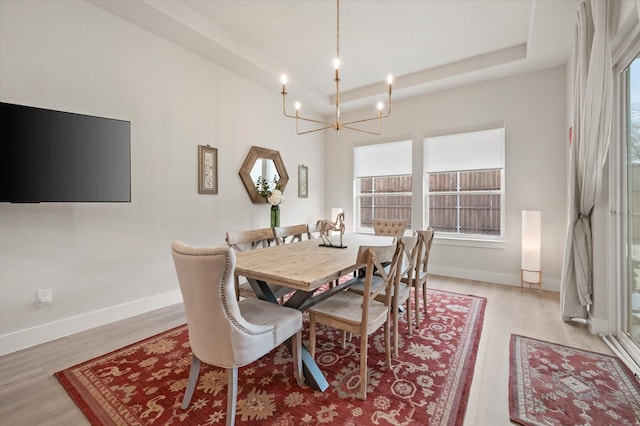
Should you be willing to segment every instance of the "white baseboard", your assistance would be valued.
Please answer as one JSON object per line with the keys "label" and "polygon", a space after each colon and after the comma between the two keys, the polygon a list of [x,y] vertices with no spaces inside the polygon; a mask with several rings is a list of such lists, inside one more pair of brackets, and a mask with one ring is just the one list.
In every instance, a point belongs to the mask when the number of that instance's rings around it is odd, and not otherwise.
{"label": "white baseboard", "polygon": [[[471,280],[483,281],[520,287],[520,271],[516,274],[505,274],[488,271],[484,271],[436,265],[437,264],[429,265],[428,273],[432,274]],[[542,276],[542,290],[560,292],[560,279],[549,279]]]}
{"label": "white baseboard", "polygon": [[33,327],[5,334],[0,336],[0,355],[3,355],[80,332],[164,307],[183,302],[179,289],[169,292],[107,308]]}

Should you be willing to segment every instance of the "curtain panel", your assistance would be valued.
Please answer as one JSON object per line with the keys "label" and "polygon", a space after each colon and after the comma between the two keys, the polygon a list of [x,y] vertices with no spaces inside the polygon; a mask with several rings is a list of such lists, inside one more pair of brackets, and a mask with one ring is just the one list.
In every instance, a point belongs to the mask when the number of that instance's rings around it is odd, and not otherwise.
{"label": "curtain panel", "polygon": [[591,217],[595,203],[600,193],[602,180],[603,168],[609,145],[612,121],[612,88],[613,84],[609,21],[610,7],[610,0],[592,0],[582,2],[579,6],[573,57],[574,87],[572,135],[570,151],[569,200],[569,224],[566,241],[561,286],[561,300],[563,320],[567,321],[576,318],[586,319],[589,306],[593,303],[593,258],[591,224]]}

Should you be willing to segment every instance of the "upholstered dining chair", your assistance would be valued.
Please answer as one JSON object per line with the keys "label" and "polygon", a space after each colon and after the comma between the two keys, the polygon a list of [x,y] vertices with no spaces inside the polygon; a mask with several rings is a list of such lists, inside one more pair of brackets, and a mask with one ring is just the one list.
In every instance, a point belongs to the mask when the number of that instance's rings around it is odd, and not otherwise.
{"label": "upholstered dining chair", "polygon": [[[272,228],[260,228],[260,229],[232,232],[227,232],[225,239],[228,245],[238,252],[256,249],[269,246],[274,239],[274,232]],[[250,287],[249,283],[245,282],[241,283],[238,276],[234,274],[234,281],[236,292],[236,297],[239,298],[241,294],[250,295],[254,294]],[[276,298],[280,299],[287,294],[294,290],[283,286],[269,285]]]}
{"label": "upholstered dining chair", "polygon": [[301,224],[299,225],[295,225],[283,227],[277,227],[273,228],[273,235],[277,244],[279,245],[287,243],[291,243],[303,240],[303,237],[307,239],[312,239],[307,224]]}
{"label": "upholstered dining chair", "polygon": [[[393,284],[393,280],[398,265],[403,243],[400,241],[396,244],[372,247],[361,246],[358,252],[357,263],[367,269],[364,277],[353,278],[352,282],[346,285],[363,281],[364,295],[348,291],[339,292],[313,306],[307,310],[309,314],[309,349],[311,356],[315,357],[316,331],[316,324],[323,324],[343,331],[343,332],[360,336],[360,365],[359,369],[360,383],[360,391],[358,397],[364,401],[367,396],[367,370],[368,336],[384,325],[385,346],[387,366],[391,367],[390,329],[389,318],[389,312],[391,305],[391,292],[389,287]],[[384,302],[375,299],[379,294],[385,294]],[[381,263],[385,261],[389,263],[388,271],[383,268]],[[373,272],[376,266],[380,269],[379,275]]]}
{"label": "upholstered dining chair", "polygon": [[378,219],[374,219],[373,224],[374,234],[379,235],[392,236],[399,237],[403,235],[408,225],[407,220]]}
{"label": "upholstered dining chair", "polygon": [[[398,358],[399,336],[399,317],[401,306],[405,305],[405,310],[407,317],[407,322],[408,334],[412,336],[411,300],[414,268],[418,253],[418,244],[419,236],[404,236],[399,238],[403,242],[399,261],[395,275],[392,278],[392,284],[389,288],[391,292],[391,305],[390,314],[393,318],[393,344],[394,356]],[[348,290],[361,294],[365,293],[364,283],[361,281],[349,287]],[[372,285],[374,291],[384,284],[381,280],[373,280]],[[381,302],[386,301],[387,293],[378,293],[375,299]],[[385,266],[385,270],[389,271],[389,266]]]}
{"label": "upholstered dining chair", "polygon": [[425,230],[420,230],[416,231],[418,235],[418,245],[416,246],[417,252],[415,263],[415,269],[412,277],[406,276],[402,278],[402,282],[411,284],[414,289],[414,305],[416,324],[417,328],[420,328],[422,323],[420,317],[419,311],[420,305],[420,291],[422,294],[422,303],[425,321],[428,317],[427,312],[427,271],[429,256],[434,236],[434,231],[432,227],[429,227]]}
{"label": "upholstered dining chair", "polygon": [[172,241],[172,254],[183,299],[192,354],[191,369],[181,408],[188,407],[198,380],[201,362],[226,369],[228,378],[227,425],[234,425],[236,407],[238,368],[256,361],[290,338],[294,365],[293,373],[298,385],[303,386],[301,357],[302,327],[302,313],[295,309],[256,299],[235,300],[233,278],[236,261],[235,252],[228,247],[201,248],[189,246],[179,241]]}

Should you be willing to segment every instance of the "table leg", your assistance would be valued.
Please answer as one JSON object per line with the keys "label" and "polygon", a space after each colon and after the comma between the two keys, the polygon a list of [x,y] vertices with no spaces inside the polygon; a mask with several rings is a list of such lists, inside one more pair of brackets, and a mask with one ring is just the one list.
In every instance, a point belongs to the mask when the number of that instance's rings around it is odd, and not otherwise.
{"label": "table leg", "polygon": [[[307,384],[312,388],[324,392],[329,386],[327,381],[313,358],[303,343],[301,354],[303,366],[303,371]],[[265,282],[252,279],[247,279],[258,298],[274,303],[278,303],[278,301],[269,287]],[[291,351],[291,338],[286,343],[289,350]]]}

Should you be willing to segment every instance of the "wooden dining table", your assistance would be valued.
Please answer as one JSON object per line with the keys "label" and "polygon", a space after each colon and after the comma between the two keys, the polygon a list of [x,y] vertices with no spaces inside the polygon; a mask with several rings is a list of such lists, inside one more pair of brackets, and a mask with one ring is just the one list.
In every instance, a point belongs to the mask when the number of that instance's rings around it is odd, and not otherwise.
{"label": "wooden dining table", "polygon": [[[268,284],[288,287],[294,291],[283,305],[303,311],[336,293],[345,289],[346,284],[340,284],[320,292],[316,291],[321,287],[357,270],[365,266],[357,263],[357,254],[360,246],[377,246],[393,244],[393,237],[368,234],[351,233],[343,235],[343,244],[347,248],[325,247],[320,238],[237,253],[235,275],[246,277],[257,297],[275,303],[279,302]],[[327,381],[308,351],[303,347],[302,355],[303,367],[307,383],[314,389],[324,391],[329,387]],[[330,240],[336,245],[340,245],[340,236],[334,235]]]}

